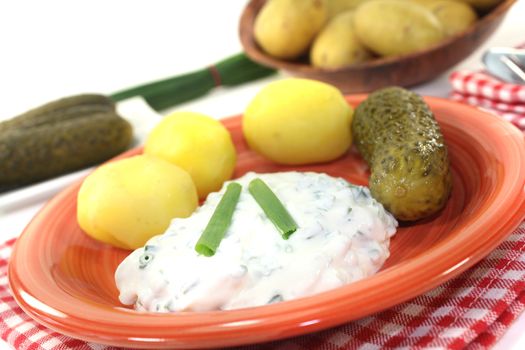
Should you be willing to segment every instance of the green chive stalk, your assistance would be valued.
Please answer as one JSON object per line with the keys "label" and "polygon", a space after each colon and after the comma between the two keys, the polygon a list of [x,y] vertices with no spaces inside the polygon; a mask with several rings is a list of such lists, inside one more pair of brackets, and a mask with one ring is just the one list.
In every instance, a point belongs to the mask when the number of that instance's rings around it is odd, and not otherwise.
{"label": "green chive stalk", "polygon": [[275,70],[260,65],[252,61],[244,54],[240,53],[219,62],[209,67],[182,75],[146,84],[120,91],[110,95],[111,99],[116,102],[135,96],[142,96],[154,110],[160,111],[194,99],[203,96],[213,89],[218,86],[235,86],[274,74]]}
{"label": "green chive stalk", "polygon": [[211,218],[196,244],[195,249],[198,253],[208,257],[214,255],[231,223],[234,211],[240,196],[242,186],[237,183],[233,182],[228,185],[226,190],[215,210]]}
{"label": "green chive stalk", "polygon": [[269,219],[279,231],[284,239],[287,240],[298,228],[296,223],[282,203],[265,182],[258,178],[256,178],[249,183],[248,189],[251,194]]}

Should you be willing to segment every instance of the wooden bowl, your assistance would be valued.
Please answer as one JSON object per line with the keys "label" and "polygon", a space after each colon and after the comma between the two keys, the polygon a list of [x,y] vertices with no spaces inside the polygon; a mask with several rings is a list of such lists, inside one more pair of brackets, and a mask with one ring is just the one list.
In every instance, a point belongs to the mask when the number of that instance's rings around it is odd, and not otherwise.
{"label": "wooden bowl", "polygon": [[241,42],[246,53],[252,60],[269,67],[282,70],[296,76],[324,81],[336,86],[345,93],[369,92],[382,87],[394,85],[406,87],[418,84],[433,79],[468,56],[486,40],[499,26],[507,12],[516,0],[504,0],[488,13],[483,16],[472,26],[462,33],[451,37],[428,49],[403,56],[380,58],[363,63],[337,69],[322,69],[311,66],[305,61],[287,61],[272,57],[263,51],[255,40],[253,31],[255,19],[266,0],[251,0],[242,13],[239,30]]}

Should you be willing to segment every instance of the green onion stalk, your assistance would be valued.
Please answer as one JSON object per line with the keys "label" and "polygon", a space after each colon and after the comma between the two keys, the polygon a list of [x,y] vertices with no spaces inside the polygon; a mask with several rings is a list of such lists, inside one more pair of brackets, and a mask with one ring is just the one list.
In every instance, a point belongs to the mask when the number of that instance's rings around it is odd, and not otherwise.
{"label": "green onion stalk", "polygon": [[137,96],[142,96],[154,110],[160,111],[194,99],[203,96],[218,86],[224,86],[228,87],[238,85],[269,76],[275,73],[275,70],[260,65],[252,61],[244,54],[240,53],[203,69],[177,76],[123,90],[110,95],[111,99],[116,102]]}
{"label": "green onion stalk", "polygon": [[297,229],[298,225],[273,191],[269,188],[267,184],[257,177],[249,183],[248,189],[250,193],[270,220],[281,234],[286,241]]}
{"label": "green onion stalk", "polygon": [[228,185],[226,190],[215,210],[211,218],[196,244],[195,249],[197,253],[209,257],[214,255],[232,222],[232,218],[242,190],[242,186],[235,182],[233,182]]}

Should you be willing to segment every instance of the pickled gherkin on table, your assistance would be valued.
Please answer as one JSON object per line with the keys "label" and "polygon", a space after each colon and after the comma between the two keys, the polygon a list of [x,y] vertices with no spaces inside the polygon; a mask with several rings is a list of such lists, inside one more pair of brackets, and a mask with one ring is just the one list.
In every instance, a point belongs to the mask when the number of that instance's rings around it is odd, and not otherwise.
{"label": "pickled gherkin on table", "polygon": [[114,102],[102,95],[92,94],[84,94],[65,98],[51,102],[6,121],[0,123],[0,191],[9,189],[43,180],[100,163],[124,151],[130,146],[132,139],[132,126],[116,113]]}

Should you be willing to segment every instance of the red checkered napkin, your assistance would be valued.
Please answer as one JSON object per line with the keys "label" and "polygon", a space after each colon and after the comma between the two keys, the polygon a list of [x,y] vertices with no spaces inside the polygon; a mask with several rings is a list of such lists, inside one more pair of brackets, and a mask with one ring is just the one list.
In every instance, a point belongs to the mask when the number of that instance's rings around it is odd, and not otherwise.
{"label": "red checkered napkin", "polygon": [[[487,348],[498,340],[513,321],[525,308],[525,220],[503,243],[481,262],[456,278],[414,299],[377,314],[334,328],[316,333],[260,345],[254,345],[237,348],[248,350],[317,350],[420,348],[424,347],[458,349],[467,347],[473,349]],[[49,350],[83,349],[90,350],[113,350],[117,348],[73,339],[53,331],[35,322],[19,308],[10,293],[7,278],[7,263],[15,240],[11,240],[0,245],[0,336],[17,350]]]}
{"label": "red checkered napkin", "polygon": [[494,77],[483,71],[470,71],[466,70],[453,72],[449,78],[453,91],[451,95],[451,99],[461,102],[480,107],[503,118],[512,123],[520,129],[525,132],[525,85],[519,85],[504,82]]}

